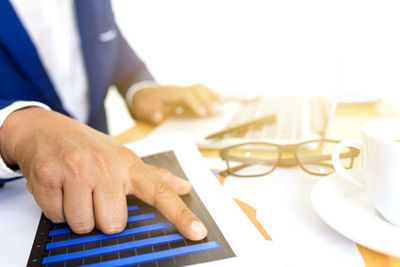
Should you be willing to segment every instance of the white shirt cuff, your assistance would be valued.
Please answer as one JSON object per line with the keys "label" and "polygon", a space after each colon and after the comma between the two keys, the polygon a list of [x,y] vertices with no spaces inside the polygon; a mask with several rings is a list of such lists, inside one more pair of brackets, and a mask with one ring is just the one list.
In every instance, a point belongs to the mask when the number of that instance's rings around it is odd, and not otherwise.
{"label": "white shirt cuff", "polygon": [[[0,126],[1,128],[8,115],[17,110],[27,107],[31,106],[35,106],[50,110],[48,106],[43,104],[39,102],[31,101],[17,101],[2,109],[0,109]],[[8,167],[3,160],[0,154],[0,179],[5,179],[17,177],[23,176],[22,175],[20,170],[13,170]]]}
{"label": "white shirt cuff", "polygon": [[146,88],[156,88],[160,86],[159,84],[153,81],[142,81],[132,85],[127,91],[126,96],[125,94],[125,99],[129,108],[132,110],[132,104],[134,95],[139,91]]}

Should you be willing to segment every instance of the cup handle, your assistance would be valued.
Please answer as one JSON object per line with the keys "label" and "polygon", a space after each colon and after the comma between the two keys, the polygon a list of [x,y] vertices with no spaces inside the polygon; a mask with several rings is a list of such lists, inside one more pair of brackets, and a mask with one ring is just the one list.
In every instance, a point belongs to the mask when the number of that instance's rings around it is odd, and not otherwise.
{"label": "cup handle", "polygon": [[361,187],[365,187],[365,183],[363,179],[359,179],[362,177],[356,177],[352,175],[345,169],[340,160],[340,151],[344,148],[349,147],[353,147],[361,150],[362,145],[361,141],[355,140],[343,140],[337,145],[332,154],[332,163],[334,168],[339,175],[346,180],[352,183]]}

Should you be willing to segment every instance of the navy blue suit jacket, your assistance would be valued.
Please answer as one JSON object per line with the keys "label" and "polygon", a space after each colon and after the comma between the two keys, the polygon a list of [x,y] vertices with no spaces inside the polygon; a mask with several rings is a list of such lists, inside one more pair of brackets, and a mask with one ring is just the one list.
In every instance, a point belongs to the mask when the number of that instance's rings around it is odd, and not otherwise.
{"label": "navy blue suit jacket", "polygon": [[[75,0],[75,9],[78,28],[81,41],[84,63],[88,79],[90,100],[89,125],[103,132],[107,132],[107,127],[104,108],[104,99],[109,85],[115,85],[124,94],[133,83],[144,80],[154,80],[143,63],[136,55],[123,37],[114,19],[110,0]],[[69,116],[67,111],[63,109],[62,104],[47,73],[29,36],[21,23],[12,6],[8,0],[0,0],[0,109],[18,100],[38,101],[46,104],[52,109]],[[99,37],[101,34],[110,31],[117,33],[114,39],[107,41],[101,41]]]}
{"label": "navy blue suit jacket", "polygon": [[[76,17],[81,43],[84,62],[89,88],[90,111],[88,125],[93,127],[103,132],[107,132],[107,126],[104,107],[104,99],[108,88],[114,84],[123,95],[133,83],[145,80],[154,80],[142,61],[137,56],[123,37],[115,21],[110,2],[109,0],[75,0]],[[0,110],[18,100],[37,101],[47,104],[51,109],[69,116],[68,112],[63,108],[62,104],[30,38],[9,1],[5,0],[0,0]],[[103,41],[98,37],[102,34],[109,31],[118,33],[112,40]],[[0,185],[6,181],[0,179]]]}

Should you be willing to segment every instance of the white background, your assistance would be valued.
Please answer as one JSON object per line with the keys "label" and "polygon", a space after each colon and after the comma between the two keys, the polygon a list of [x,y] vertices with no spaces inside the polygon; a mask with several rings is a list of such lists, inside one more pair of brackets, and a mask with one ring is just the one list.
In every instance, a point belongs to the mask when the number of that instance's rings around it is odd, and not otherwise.
{"label": "white background", "polygon": [[[158,81],[163,84],[177,84],[182,85],[201,82],[218,92],[255,92],[268,95],[272,94],[289,95],[337,93],[346,94],[376,95],[392,99],[398,98],[400,86],[400,6],[399,1],[381,0],[302,0],[259,1],[255,0],[171,0],[167,1],[157,0],[113,0],[115,15],[124,34],[134,49],[145,62]],[[113,106],[114,133],[132,125],[121,116],[112,97],[107,106]]]}

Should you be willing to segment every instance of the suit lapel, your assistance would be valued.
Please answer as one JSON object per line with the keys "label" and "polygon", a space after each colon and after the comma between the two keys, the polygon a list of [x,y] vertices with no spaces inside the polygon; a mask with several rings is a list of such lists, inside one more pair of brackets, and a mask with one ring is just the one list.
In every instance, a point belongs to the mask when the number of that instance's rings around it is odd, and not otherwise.
{"label": "suit lapel", "polygon": [[46,103],[51,105],[53,108],[57,109],[61,108],[61,102],[57,95],[53,86],[41,62],[37,52],[30,38],[14,10],[11,4],[8,0],[1,0],[0,3],[0,28],[0,44],[6,49],[16,65],[27,79],[30,81],[33,86],[44,99]]}

